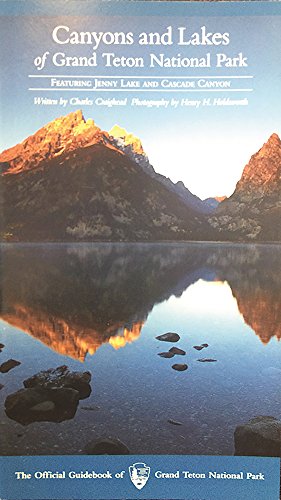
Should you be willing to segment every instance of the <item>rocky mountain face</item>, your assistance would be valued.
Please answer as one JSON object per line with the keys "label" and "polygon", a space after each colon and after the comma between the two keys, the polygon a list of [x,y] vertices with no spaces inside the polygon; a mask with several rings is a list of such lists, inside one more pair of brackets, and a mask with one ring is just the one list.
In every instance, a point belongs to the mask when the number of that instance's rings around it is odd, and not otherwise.
{"label": "rocky mountain face", "polygon": [[40,165],[41,162],[53,159],[63,154],[77,149],[95,144],[102,144],[110,147],[110,143],[108,134],[100,130],[91,119],[85,121],[80,110],[66,116],[59,118],[48,124],[29,137],[21,143],[3,152],[0,157],[3,174],[16,174],[33,170]]}
{"label": "rocky mountain face", "polygon": [[147,158],[143,149],[142,144],[140,139],[132,134],[133,133],[128,133],[125,129],[117,125],[116,125],[109,131],[109,135],[113,137],[120,148],[128,152],[128,156],[130,154],[135,155],[134,158],[137,158],[139,155]]}
{"label": "rocky mountain face", "polygon": [[207,233],[208,224],[193,207],[183,203],[179,196],[160,181],[157,174],[147,176],[147,171],[140,167],[137,157],[145,157],[140,143],[131,138],[127,139],[128,147],[136,157],[127,154],[122,146],[106,132],[100,130],[91,119],[85,122],[81,110],[53,121],[20,144],[2,153],[0,157],[3,174],[3,193],[4,239],[33,241],[94,240],[111,240],[124,241],[168,239],[200,239],[200,234]]}
{"label": "rocky mountain face", "polygon": [[281,141],[277,134],[272,134],[268,140],[257,153],[252,156],[249,162],[245,167],[241,177],[232,196],[221,202],[213,217],[209,217],[210,224],[220,232],[222,239],[230,239],[243,238],[247,240],[276,240],[280,241],[281,237]]}

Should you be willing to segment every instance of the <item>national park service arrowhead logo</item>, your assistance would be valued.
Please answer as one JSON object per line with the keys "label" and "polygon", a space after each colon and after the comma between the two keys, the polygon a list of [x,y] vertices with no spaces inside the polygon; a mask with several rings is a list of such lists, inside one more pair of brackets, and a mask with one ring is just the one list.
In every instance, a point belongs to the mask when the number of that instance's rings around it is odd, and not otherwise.
{"label": "national park service arrowhead logo", "polygon": [[144,463],[136,463],[129,467],[129,469],[130,477],[132,482],[137,489],[141,490],[145,485],[149,478],[150,472],[150,467],[148,466]]}

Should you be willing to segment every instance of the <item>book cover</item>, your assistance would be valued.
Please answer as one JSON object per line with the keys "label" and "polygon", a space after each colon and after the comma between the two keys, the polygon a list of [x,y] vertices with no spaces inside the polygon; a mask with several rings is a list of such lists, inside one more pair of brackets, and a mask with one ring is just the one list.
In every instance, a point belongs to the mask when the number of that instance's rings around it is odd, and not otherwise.
{"label": "book cover", "polygon": [[1,444],[0,498],[4,500],[117,500],[121,499],[202,500],[225,499],[278,500],[280,484],[281,203],[280,78],[281,13],[280,2],[69,1],[0,1],[1,44],[0,117],[2,295],[0,352]]}

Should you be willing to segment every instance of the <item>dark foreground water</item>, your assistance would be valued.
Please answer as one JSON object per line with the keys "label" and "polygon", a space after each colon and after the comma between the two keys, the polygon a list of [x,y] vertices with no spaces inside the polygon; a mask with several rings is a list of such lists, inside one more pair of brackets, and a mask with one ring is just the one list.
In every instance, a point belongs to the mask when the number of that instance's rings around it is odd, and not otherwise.
{"label": "dark foreground water", "polygon": [[[281,247],[276,245],[180,244],[153,244],[8,245],[3,247],[3,295],[0,340],[5,346],[0,354],[1,363],[12,358],[22,363],[1,376],[1,409],[0,416],[1,454],[16,455],[81,453],[89,442],[96,438],[110,436],[122,440],[133,454],[233,454],[233,434],[236,426],[258,415],[280,416]],[[5,397],[23,387],[23,380],[43,369],[54,368],[64,364],[77,371],[89,370],[92,374],[92,392],[89,398],[80,402],[74,418],[60,423],[48,422],[35,422],[25,426],[6,416],[4,406]],[[181,340],[172,344],[155,340],[156,336],[166,332],[178,332]],[[186,351],[186,355],[165,359],[157,354],[176,346]],[[188,369],[180,373],[171,368],[174,363],[187,363]],[[210,346],[198,352],[193,346],[206,343]],[[199,358],[212,358],[217,362],[198,362]],[[183,425],[173,425],[172,420]]]}

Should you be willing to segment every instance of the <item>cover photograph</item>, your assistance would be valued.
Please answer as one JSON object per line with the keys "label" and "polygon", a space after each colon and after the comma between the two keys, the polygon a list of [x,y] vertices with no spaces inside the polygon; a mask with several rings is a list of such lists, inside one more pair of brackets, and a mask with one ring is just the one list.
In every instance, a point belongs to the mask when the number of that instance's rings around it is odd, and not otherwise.
{"label": "cover photograph", "polygon": [[0,368],[0,500],[276,500],[280,499],[281,373],[281,74],[280,70],[281,2],[233,2],[42,0],[0,1],[0,59],[1,269]]}

